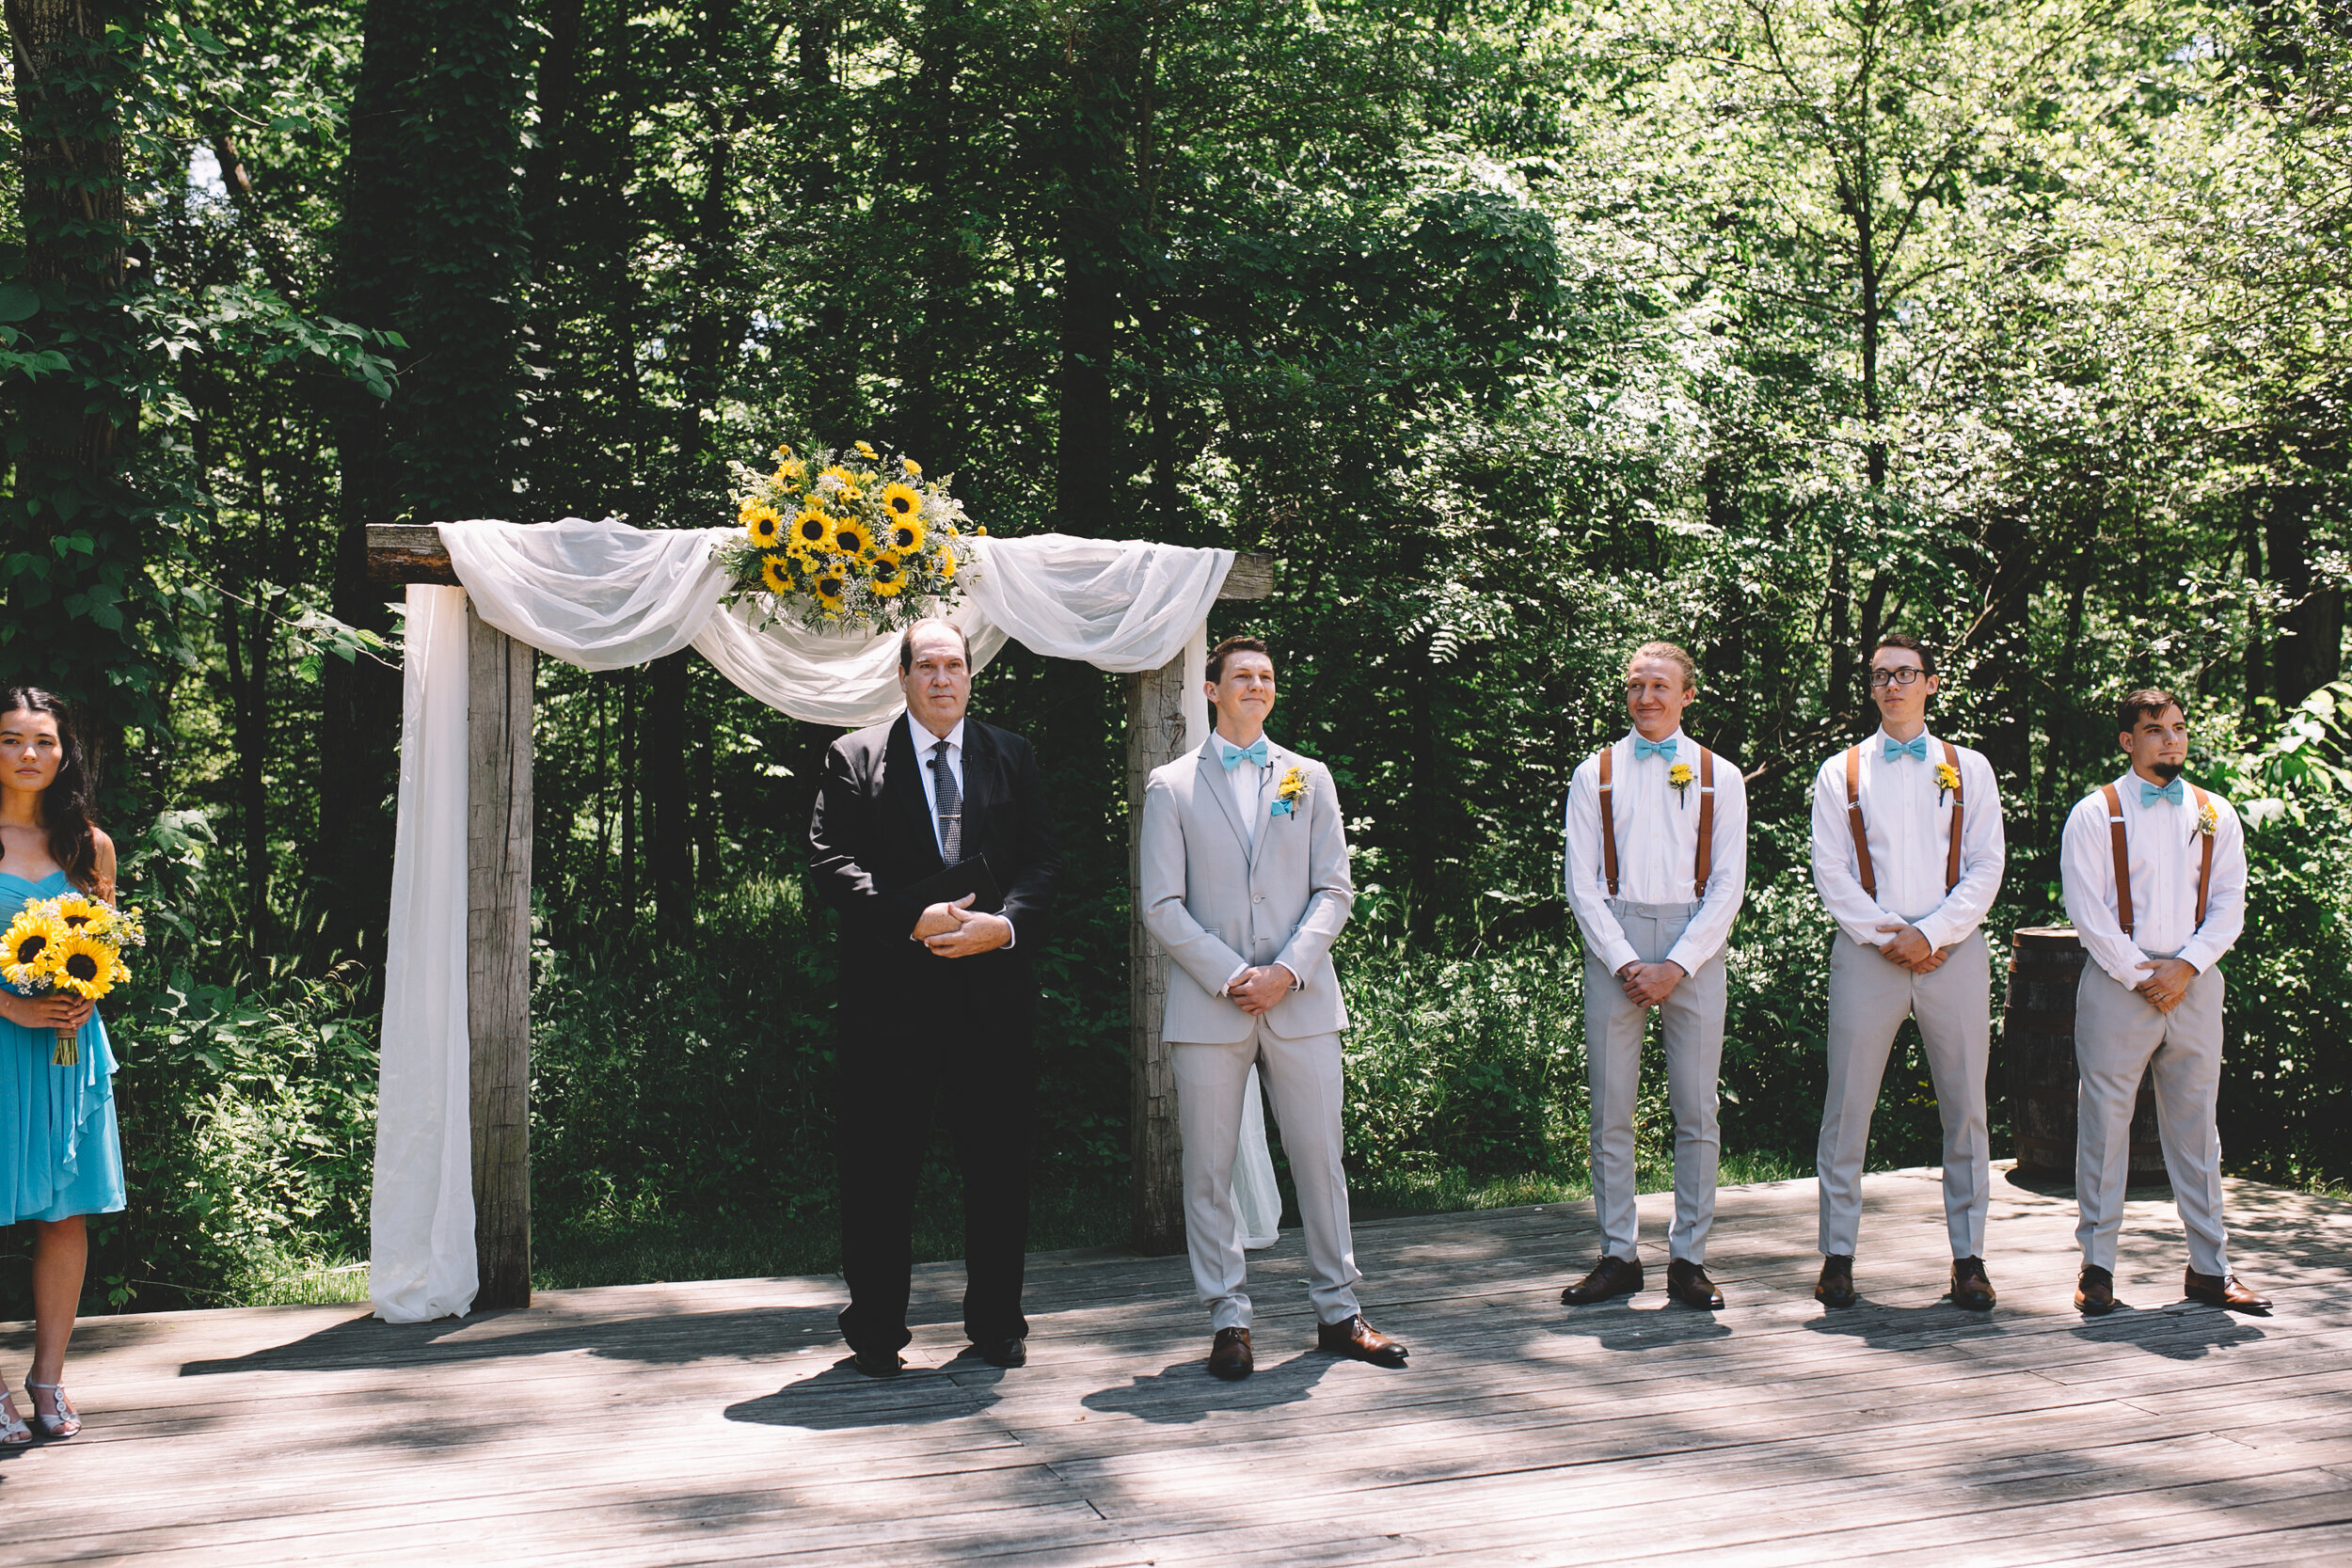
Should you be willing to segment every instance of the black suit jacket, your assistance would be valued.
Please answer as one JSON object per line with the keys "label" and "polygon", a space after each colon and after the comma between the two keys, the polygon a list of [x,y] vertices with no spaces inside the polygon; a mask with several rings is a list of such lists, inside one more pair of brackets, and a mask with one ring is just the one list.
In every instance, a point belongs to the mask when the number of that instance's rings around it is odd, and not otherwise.
{"label": "black suit jacket", "polygon": [[811,868],[825,897],[840,913],[840,971],[846,1021],[865,1018],[879,1034],[921,1027],[921,1012],[959,1005],[1027,1006],[1035,997],[1029,958],[1044,939],[1050,898],[1062,865],[1034,752],[1023,736],[970,719],[965,720],[962,776],[963,855],[984,854],[1005,900],[1002,912],[1015,928],[1015,945],[967,958],[943,959],[908,937],[924,905],[903,890],[944,869],[907,714],[842,737],[829,749],[810,828]]}

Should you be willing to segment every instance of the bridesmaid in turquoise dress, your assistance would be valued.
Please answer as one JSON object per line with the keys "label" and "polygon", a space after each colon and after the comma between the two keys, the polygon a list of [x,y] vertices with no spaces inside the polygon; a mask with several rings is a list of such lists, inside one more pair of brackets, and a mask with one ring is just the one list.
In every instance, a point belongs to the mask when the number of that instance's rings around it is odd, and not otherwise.
{"label": "bridesmaid in turquoise dress", "polygon": [[[34,1230],[35,1350],[25,1386],[37,1424],[51,1437],[72,1437],[82,1426],[62,1386],[65,1353],[75,1321],[87,1261],[86,1215],[123,1210],[125,1190],[111,1080],[116,1067],[103,1025],[89,1001],[50,994],[27,998],[0,984],[0,1224],[30,1223]],[[91,820],[87,777],[68,711],[62,701],[36,688],[0,689],[0,925],[12,918],[27,900],[75,891],[113,903],[116,863],[113,843]],[[0,1380],[0,1448],[20,1447],[34,1440]],[[56,1029],[78,1026],[79,1065],[52,1065]]]}

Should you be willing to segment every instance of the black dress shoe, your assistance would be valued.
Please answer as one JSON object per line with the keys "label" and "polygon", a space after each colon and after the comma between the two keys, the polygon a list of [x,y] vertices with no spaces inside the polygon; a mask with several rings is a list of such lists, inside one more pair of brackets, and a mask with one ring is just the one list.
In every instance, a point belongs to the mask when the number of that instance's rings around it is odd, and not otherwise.
{"label": "black dress shoe", "polygon": [[1833,1309],[1842,1309],[1853,1306],[1857,1299],[1852,1275],[1854,1259],[1851,1255],[1826,1255],[1814,1292],[1818,1300]]}
{"label": "black dress shoe", "polygon": [[974,1350],[982,1360],[1000,1368],[1017,1368],[1026,1365],[1025,1338],[1018,1337],[1008,1338],[974,1342]]}
{"label": "black dress shoe", "polygon": [[1604,1255],[1583,1279],[1563,1291],[1561,1298],[1563,1304],[1576,1306],[1595,1304],[1639,1291],[1644,1287],[1644,1270],[1639,1259],[1628,1259]]}
{"label": "black dress shoe", "polygon": [[1997,1299],[1996,1293],[1991,1284],[1982,1259],[1971,1257],[1956,1259],[1951,1267],[1950,1298],[1957,1307],[1973,1311],[1988,1311],[1994,1306]]}
{"label": "black dress shoe", "polygon": [[902,1370],[904,1362],[896,1351],[869,1350],[854,1351],[850,1359],[853,1367],[862,1373],[874,1378],[889,1378],[897,1376]]}
{"label": "black dress shoe", "polygon": [[2113,1311],[2117,1306],[2111,1271],[2094,1266],[2084,1266],[2080,1272],[2074,1305],[2080,1313],[2090,1317],[2104,1316]]}
{"label": "black dress shoe", "polygon": [[1249,1330],[1243,1328],[1228,1328],[1216,1331],[1207,1364],[1210,1372],[1220,1379],[1236,1381],[1248,1377],[1254,1370],[1254,1358],[1249,1340]]}
{"label": "black dress shoe", "polygon": [[1679,1259],[1669,1261],[1667,1290],[1671,1298],[1697,1309],[1712,1311],[1724,1309],[1724,1298],[1700,1263]]}

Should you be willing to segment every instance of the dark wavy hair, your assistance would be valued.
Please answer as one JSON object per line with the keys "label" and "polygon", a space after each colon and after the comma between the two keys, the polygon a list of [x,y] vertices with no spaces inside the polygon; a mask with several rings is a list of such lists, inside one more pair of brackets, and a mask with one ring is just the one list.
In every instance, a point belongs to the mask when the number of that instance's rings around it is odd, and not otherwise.
{"label": "dark wavy hair", "polygon": [[96,823],[90,802],[90,785],[82,745],[68,705],[59,697],[36,687],[11,687],[0,692],[0,715],[18,710],[50,714],[56,723],[62,754],[59,770],[42,797],[41,816],[50,854],[75,885],[87,890],[94,888],[97,873]]}

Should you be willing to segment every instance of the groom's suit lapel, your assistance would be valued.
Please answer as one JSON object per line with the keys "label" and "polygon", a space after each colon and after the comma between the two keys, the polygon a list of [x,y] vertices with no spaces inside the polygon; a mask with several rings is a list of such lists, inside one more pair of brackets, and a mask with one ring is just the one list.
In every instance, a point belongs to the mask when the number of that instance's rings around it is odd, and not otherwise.
{"label": "groom's suit lapel", "polygon": [[1250,841],[1233,799],[1227,773],[1222,765],[1218,738],[1213,734],[1198,755],[1198,789],[1211,797],[1234,836],[1236,846],[1247,862],[1250,856]]}
{"label": "groom's suit lapel", "polygon": [[1294,754],[1268,740],[1268,767],[1256,806],[1257,818],[1250,849],[1250,861],[1253,870],[1257,859],[1273,839],[1275,819],[1272,815],[1272,807],[1278,796],[1279,782],[1295,760]]}
{"label": "groom's suit lapel", "polygon": [[[941,864],[935,828],[918,768],[922,766],[915,753],[911,734],[912,717],[903,714],[892,726],[884,755],[883,795],[896,802],[917,847],[917,857],[934,866]],[[970,747],[966,747],[966,771],[969,775]]]}

